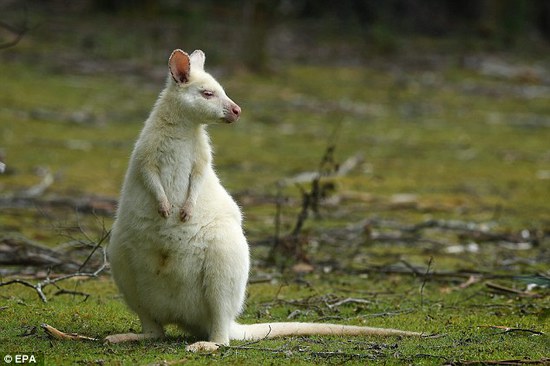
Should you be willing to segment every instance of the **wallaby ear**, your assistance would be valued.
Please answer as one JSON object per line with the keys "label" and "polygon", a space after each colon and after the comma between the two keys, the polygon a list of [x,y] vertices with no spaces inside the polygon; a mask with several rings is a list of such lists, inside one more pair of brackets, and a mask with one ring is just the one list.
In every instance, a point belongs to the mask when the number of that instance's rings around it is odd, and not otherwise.
{"label": "wallaby ear", "polygon": [[205,53],[201,50],[196,50],[191,53],[190,57],[191,63],[194,68],[198,68],[202,70],[204,70],[205,58]]}
{"label": "wallaby ear", "polygon": [[179,84],[188,82],[189,80],[191,63],[190,62],[190,56],[185,52],[179,49],[175,49],[172,53],[169,59],[169,69],[173,78],[175,82]]}

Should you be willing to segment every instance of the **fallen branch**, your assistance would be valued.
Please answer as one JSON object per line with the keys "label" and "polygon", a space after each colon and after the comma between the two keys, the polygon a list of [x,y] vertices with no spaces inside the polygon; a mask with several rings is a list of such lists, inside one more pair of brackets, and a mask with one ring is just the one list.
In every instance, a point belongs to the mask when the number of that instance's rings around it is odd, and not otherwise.
{"label": "fallen branch", "polygon": [[[476,276],[480,279],[513,279],[518,275],[510,274],[496,274],[485,272],[465,270],[466,271],[433,271],[429,272],[430,278],[464,278],[468,279],[472,276]],[[395,274],[400,274],[417,276],[422,275],[421,271],[426,269],[419,267],[414,267],[415,271],[408,267],[393,265],[386,265],[380,266],[372,265],[356,273],[361,274],[368,273]]]}
{"label": "fallen branch", "polygon": [[520,328],[503,326],[497,326],[490,325],[486,326],[479,326],[482,327],[486,327],[490,328],[504,330],[498,334],[502,334],[514,332],[526,332],[538,335],[542,335],[546,334],[542,332],[524,328]]}
{"label": "fallen branch", "polygon": [[491,282],[487,282],[486,285],[489,288],[497,291],[503,293],[507,293],[520,296],[521,297],[540,298],[543,296],[539,294],[526,292],[510,288],[497,284]]}
{"label": "fallen branch", "polygon": [[531,233],[527,232],[525,235],[521,234],[497,233],[489,231],[488,227],[472,222],[467,222],[456,220],[442,220],[430,219],[414,225],[406,227],[400,227],[401,231],[416,234],[425,229],[435,229],[458,232],[463,238],[473,238],[480,241],[497,241],[518,242],[533,241],[537,239],[531,237]]}
{"label": "fallen branch", "polygon": [[115,199],[108,197],[89,196],[71,197],[46,197],[30,196],[23,194],[18,194],[9,196],[0,196],[0,209],[15,208],[32,208],[67,207],[82,213],[92,213],[110,216],[115,213],[117,202]]}
{"label": "fallen branch", "polygon": [[49,273],[45,279],[36,283],[20,279],[14,279],[6,282],[0,281],[0,287],[15,284],[19,284],[34,289],[41,300],[45,303],[48,301],[44,291],[45,288],[51,285],[63,291],[62,293],[67,293],[87,296],[85,294],[74,291],[66,290],[61,289],[58,285],[59,282],[73,278],[96,278],[107,266],[107,261],[106,252],[101,245],[108,237],[111,231],[106,231],[91,251],[94,252],[101,248],[102,254],[102,262],[96,270],[92,272],[85,272],[81,270],[88,261],[89,256],[81,267],[76,272],[52,278]]}
{"label": "fallen branch", "polygon": [[71,258],[63,253],[44,246],[34,241],[18,235],[12,235],[0,238],[0,265],[21,266],[47,267],[50,268],[55,267],[64,272],[74,271],[78,269],[79,265]]}
{"label": "fallen branch", "polygon": [[537,360],[520,359],[504,360],[489,360],[467,361],[456,361],[444,364],[444,366],[455,366],[478,365],[528,365],[546,365],[550,362],[550,358],[544,358]]}

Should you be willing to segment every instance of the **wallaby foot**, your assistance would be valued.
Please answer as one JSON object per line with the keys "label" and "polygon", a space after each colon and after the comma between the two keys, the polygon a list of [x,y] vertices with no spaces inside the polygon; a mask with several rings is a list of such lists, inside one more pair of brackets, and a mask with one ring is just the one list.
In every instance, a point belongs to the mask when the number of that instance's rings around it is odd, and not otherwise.
{"label": "wallaby foot", "polygon": [[164,338],[164,330],[162,326],[149,319],[145,317],[141,317],[142,327],[142,333],[127,333],[111,335],[105,338],[105,342],[113,344],[118,343],[137,341],[152,339],[157,339]]}
{"label": "wallaby foot", "polygon": [[186,351],[197,353],[210,353],[214,352],[218,350],[220,346],[219,344],[212,342],[204,341],[200,341],[189,345],[186,347]]}
{"label": "wallaby foot", "polygon": [[107,336],[104,342],[112,344],[128,342],[138,341],[150,339],[155,339],[162,338],[162,336],[156,334],[150,333],[138,333],[140,334],[132,333],[125,333],[121,334],[118,334]]}

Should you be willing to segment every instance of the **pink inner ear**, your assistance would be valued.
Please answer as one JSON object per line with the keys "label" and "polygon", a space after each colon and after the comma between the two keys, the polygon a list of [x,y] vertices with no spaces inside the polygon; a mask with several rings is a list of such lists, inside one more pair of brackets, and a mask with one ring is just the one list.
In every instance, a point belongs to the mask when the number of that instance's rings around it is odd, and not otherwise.
{"label": "pink inner ear", "polygon": [[174,50],[170,57],[169,62],[169,68],[172,76],[176,83],[185,83],[189,81],[190,67],[190,62],[189,55],[181,50]]}

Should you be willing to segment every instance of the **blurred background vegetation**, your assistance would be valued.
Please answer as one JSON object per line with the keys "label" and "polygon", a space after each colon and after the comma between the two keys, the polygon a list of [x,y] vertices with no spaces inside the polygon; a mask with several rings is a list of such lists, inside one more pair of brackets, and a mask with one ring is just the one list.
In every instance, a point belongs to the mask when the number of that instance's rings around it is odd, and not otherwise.
{"label": "blurred background vegetation", "polygon": [[301,0],[295,1],[243,0],[222,2],[216,1],[186,2],[174,1],[121,0],[117,1],[98,1],[93,8],[110,13],[129,14],[138,17],[148,16],[152,18],[179,17],[183,23],[180,27],[180,32],[185,35],[209,37],[209,40],[220,41],[221,45],[211,45],[216,49],[230,50],[230,58],[253,71],[262,71],[274,63],[279,64],[283,60],[317,62],[357,63],[374,54],[398,52],[407,46],[405,39],[411,36],[442,38],[455,37],[459,43],[457,51],[467,51],[480,47],[504,48],[521,44],[526,40],[543,39],[550,40],[550,6],[547,1],[508,0],[456,1],[421,0],[359,0],[329,1]]}
{"label": "blurred background vegetation", "polygon": [[7,44],[24,31],[41,40],[44,46],[52,47],[51,43],[69,45],[72,50],[63,49],[63,53],[84,52],[98,58],[132,58],[136,61],[155,61],[176,45],[188,48],[201,47],[215,58],[216,62],[257,72],[275,69],[286,62],[330,63],[356,65],[379,55],[418,51],[418,40],[446,41],[447,47],[440,52],[462,53],[476,51],[537,51],[550,40],[550,4],[544,0],[467,0],[463,1],[413,0],[348,0],[334,1],[296,0],[239,0],[221,1],[135,0],[25,1],[1,0],[0,5],[1,37]]}

